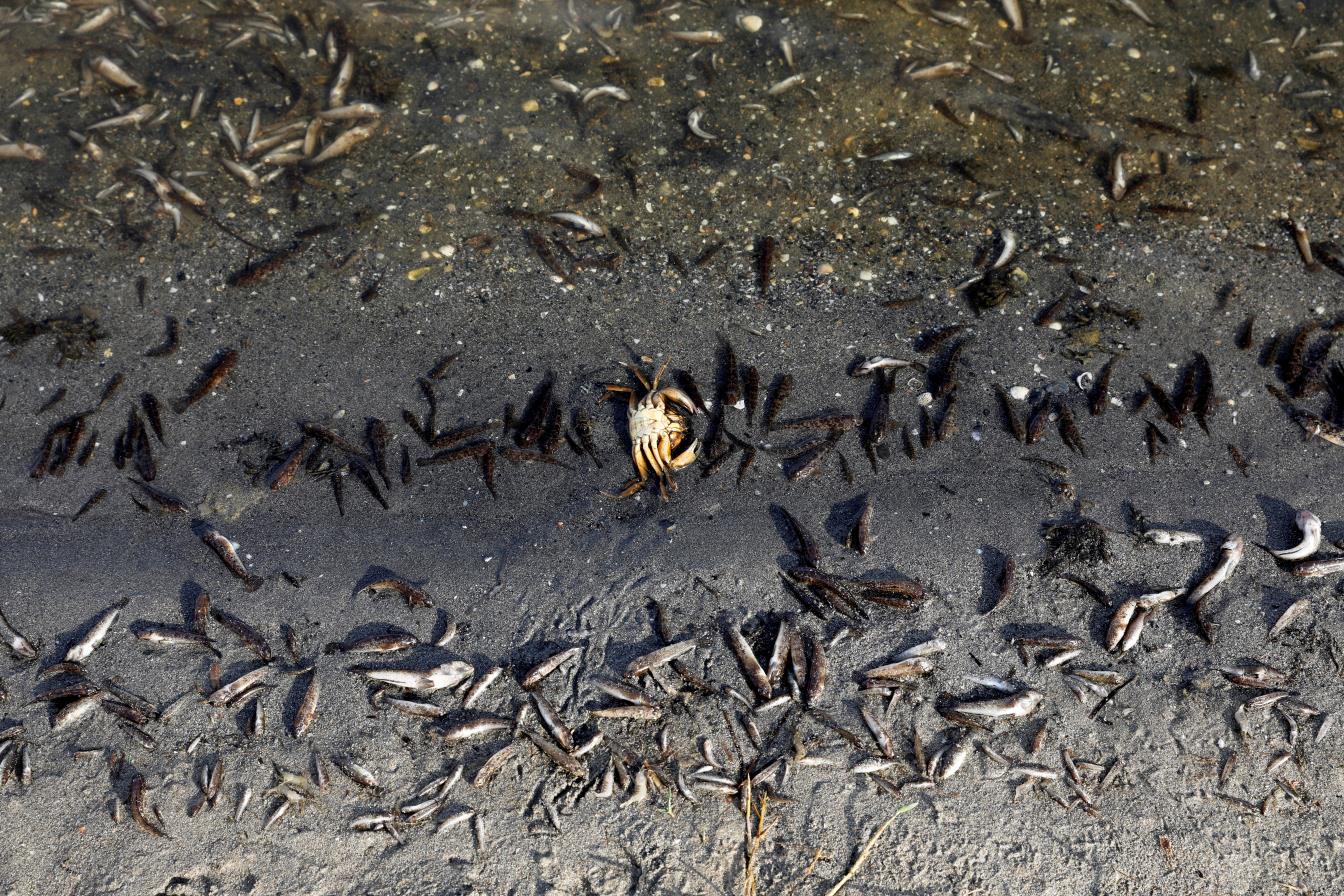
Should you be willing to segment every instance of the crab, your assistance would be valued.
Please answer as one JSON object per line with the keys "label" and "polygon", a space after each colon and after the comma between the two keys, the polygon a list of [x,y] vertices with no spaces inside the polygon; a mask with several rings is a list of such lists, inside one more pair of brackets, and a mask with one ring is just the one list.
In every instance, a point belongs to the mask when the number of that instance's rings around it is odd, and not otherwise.
{"label": "crab", "polygon": [[637,475],[628,481],[616,497],[625,498],[634,495],[653,477],[657,478],[661,496],[665,501],[676,486],[672,474],[695,462],[700,444],[699,439],[692,439],[689,445],[685,445],[690,429],[686,418],[698,412],[694,402],[684,391],[673,386],[658,387],[658,383],[667,366],[665,361],[650,382],[639,369],[625,364],[639,382],[642,389],[621,385],[606,385],[607,395],[623,394],[628,396],[627,416],[632,459]]}

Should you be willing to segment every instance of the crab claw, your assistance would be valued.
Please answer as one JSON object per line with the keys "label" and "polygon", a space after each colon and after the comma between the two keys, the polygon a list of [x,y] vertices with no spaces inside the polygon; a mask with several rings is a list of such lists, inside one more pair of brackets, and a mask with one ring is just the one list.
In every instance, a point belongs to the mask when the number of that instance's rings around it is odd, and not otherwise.
{"label": "crab claw", "polygon": [[670,469],[674,471],[684,469],[693,463],[697,456],[701,441],[697,438],[685,449],[676,455],[670,458],[668,465]]}
{"label": "crab claw", "polygon": [[668,386],[661,389],[658,394],[665,401],[670,402],[682,408],[688,413],[693,415],[699,412],[694,402],[689,395],[679,388],[672,386]]}

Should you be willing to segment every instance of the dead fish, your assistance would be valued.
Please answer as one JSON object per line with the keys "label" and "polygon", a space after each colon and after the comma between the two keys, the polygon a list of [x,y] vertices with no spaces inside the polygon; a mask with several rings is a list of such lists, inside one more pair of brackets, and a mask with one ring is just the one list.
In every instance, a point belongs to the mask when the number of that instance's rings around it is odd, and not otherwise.
{"label": "dead fish", "polygon": [[83,697],[75,700],[62,707],[53,717],[51,725],[51,732],[56,733],[69,729],[89,715],[102,701],[106,694],[102,689]]}
{"label": "dead fish", "polygon": [[948,648],[947,642],[939,638],[934,638],[916,644],[899,653],[893,662],[898,662],[918,657],[930,657],[945,652]]}
{"label": "dead fish", "polygon": [[795,549],[801,563],[808,567],[815,568],[820,564],[820,554],[816,542],[799,521],[786,509],[779,505],[772,506],[783,519],[796,545]]}
{"label": "dead fish", "polygon": [[1305,267],[1309,270],[1320,270],[1320,264],[1315,260],[1311,241],[1307,230],[1303,224],[1295,219],[1289,222],[1294,237],[1295,243]]}
{"label": "dead fish", "polygon": [[670,39],[697,44],[718,44],[723,43],[725,39],[723,33],[717,30],[683,31],[670,31],[666,34]]}
{"label": "dead fish", "polygon": [[310,680],[294,716],[293,725],[293,737],[300,739],[306,736],[311,729],[316,720],[319,695],[319,681],[316,669],[309,671]]}
{"label": "dead fish", "polygon": [[1229,667],[1223,667],[1218,669],[1228,681],[1240,686],[1255,689],[1268,690],[1278,688],[1288,680],[1288,673],[1259,662],[1251,662]]}
{"label": "dead fish", "polygon": [[[582,91],[579,95],[579,104],[585,106],[600,98],[609,98],[621,102],[631,102],[631,97],[628,91],[614,84],[602,84]],[[551,83],[554,87],[560,79],[552,79]]]}
{"label": "dead fish", "polygon": [[1198,543],[1202,543],[1203,537],[1197,533],[1186,531],[1149,528],[1142,533],[1141,538],[1155,544],[1169,546],[1179,546]]}
{"label": "dead fish", "polygon": [[850,375],[856,377],[867,376],[879,371],[908,368],[909,367],[921,368],[925,366],[919,362],[891,357],[875,356],[860,362],[851,369]]}
{"label": "dead fish", "polygon": [[1113,356],[1104,366],[1098,375],[1089,398],[1089,412],[1091,416],[1102,416],[1110,402],[1110,384],[1115,367],[1119,360],[1119,356]]}
{"label": "dead fish", "polygon": [[806,75],[802,74],[795,74],[773,84],[767,90],[767,96],[778,96],[806,82]]}
{"label": "dead fish", "polygon": [[163,513],[185,514],[190,511],[190,507],[180,499],[173,495],[139,480],[131,479],[130,481],[146,494]]}
{"label": "dead fish", "polygon": [[175,411],[180,414],[201,401],[217,388],[236,367],[239,359],[238,351],[230,349],[219,354],[203,368],[195,385],[185,396],[173,405]]}
{"label": "dead fish", "polygon": [[1113,652],[1125,645],[1124,650],[1132,648],[1141,634],[1147,618],[1146,611],[1141,609],[1137,600],[1129,599],[1117,607],[1108,626],[1105,643],[1106,649]]}
{"label": "dead fish", "polygon": [[95,130],[112,129],[132,125],[137,125],[147,121],[155,115],[156,107],[152,104],[143,104],[123,114],[107,118],[88,126],[85,130]]}
{"label": "dead fish", "polygon": [[517,755],[519,747],[515,741],[504,746],[489,756],[478,770],[472,781],[473,787],[482,788],[487,786],[513,757]]}
{"label": "dead fish", "polygon": [[179,646],[202,648],[218,656],[220,652],[215,649],[211,640],[207,635],[196,630],[179,626],[134,623],[131,628],[136,639],[158,645]]}
{"label": "dead fish", "polygon": [[381,118],[383,110],[375,104],[367,102],[360,102],[347,104],[337,107],[321,110],[317,114],[317,118],[323,121],[343,121]]}
{"label": "dead fish", "polygon": [[1118,0],[1123,6],[1142,21],[1149,26],[1156,27],[1156,24],[1150,17],[1138,4],[1135,0]]}
{"label": "dead fish", "polygon": [[39,656],[37,648],[11,625],[0,611],[0,637],[4,638],[5,644],[15,657],[25,660],[33,660]]}
{"label": "dead fish", "polygon": [[1286,608],[1270,629],[1268,637],[1271,641],[1287,629],[1310,608],[1310,598],[1301,598]]}
{"label": "dead fish", "polygon": [[397,632],[370,636],[346,643],[333,643],[324,648],[324,653],[373,653],[377,654],[395,652],[412,648],[420,643],[415,635],[404,632]]}
{"label": "dead fish", "polygon": [[43,161],[46,157],[46,152],[41,146],[21,141],[0,143],[0,160],[10,160]]}
{"label": "dead fish", "polygon": [[379,669],[361,668],[351,671],[357,671],[370,680],[403,689],[424,692],[431,692],[455,686],[467,680],[473,675],[474,671],[470,664],[462,661],[448,661],[428,670],[392,669]]}
{"label": "dead fish", "polygon": [[820,639],[809,632],[806,637],[808,666],[807,679],[803,689],[804,700],[810,708],[820,699],[826,685],[828,672],[828,662],[823,644]]}
{"label": "dead fish", "polygon": [[792,375],[788,374],[781,374],[775,381],[767,402],[763,418],[763,427],[767,433],[772,430],[784,404],[792,393],[794,382]]}
{"label": "dead fish", "polygon": [[1221,546],[1221,556],[1217,565],[1187,596],[1187,602],[1193,605],[1209,594],[1225,581],[1240,562],[1244,552],[1244,539],[1238,535],[1232,535]]}
{"label": "dead fish", "polygon": [[650,706],[654,705],[653,700],[637,687],[620,682],[616,682],[599,679],[593,682],[594,686],[603,693],[629,704],[636,705]]}
{"label": "dead fish", "polygon": [[1171,602],[1180,597],[1183,592],[1179,589],[1170,589],[1162,591],[1146,593],[1135,599],[1140,608],[1151,609]]}
{"label": "dead fish", "polygon": [[598,708],[590,711],[589,715],[595,718],[607,718],[652,721],[661,718],[662,710],[656,706],[647,706],[632,704],[618,706]]}
{"label": "dead fish", "polygon": [[445,743],[452,744],[461,743],[482,738],[494,734],[510,731],[513,727],[512,720],[495,716],[482,716],[456,724],[438,733]]}
{"label": "dead fish", "polygon": [[362,589],[375,592],[386,591],[392,591],[403,597],[410,608],[421,607],[433,607],[433,601],[425,591],[400,578],[386,578],[369,583]]}
{"label": "dead fish", "polygon": [[1290,566],[1289,570],[1292,575],[1303,578],[1317,578],[1344,572],[1344,555],[1316,560],[1298,561]]}
{"label": "dead fish", "polygon": [[549,214],[548,218],[581,233],[596,237],[606,237],[607,231],[603,226],[587,217],[574,212],[557,212]]}
{"label": "dead fish", "polygon": [[533,688],[564,664],[580,655],[582,648],[577,646],[560,652],[544,660],[533,667],[526,673],[520,683],[524,689]]}
{"label": "dead fish", "polygon": [[249,573],[237,551],[238,545],[212,527],[203,525],[200,536],[204,543],[214,551],[229,571],[243,582],[245,589],[249,592],[256,591],[264,581],[263,577]]}
{"label": "dead fish", "polygon": [[280,490],[286,487],[292,482],[305,458],[309,456],[315,443],[314,439],[305,435],[295,445],[290,451],[268,474],[269,486],[270,490]]}
{"label": "dead fish", "polygon": [[1302,510],[1297,513],[1295,521],[1303,536],[1300,542],[1292,548],[1281,550],[1270,550],[1271,554],[1281,560],[1293,561],[1304,560],[1312,556],[1319,549],[1322,538],[1322,520],[1309,510]]}
{"label": "dead fish", "polygon": [[973,744],[970,738],[957,734],[930,758],[927,767],[928,776],[937,780],[947,780],[954,776],[964,765],[971,754]]}
{"label": "dead fish", "polygon": [[1023,718],[1031,714],[1037,709],[1044,698],[1042,693],[1028,689],[1006,697],[990,699],[958,702],[951,707],[951,711],[961,715],[983,717],[988,719]]}
{"label": "dead fish", "polygon": [[969,75],[973,68],[967,63],[959,61],[949,61],[927,66],[914,68],[905,74],[912,80],[918,81],[931,80],[946,77],[959,77]]}
{"label": "dead fish", "polygon": [[406,715],[419,718],[439,718],[447,714],[448,710],[430,702],[404,699],[379,694],[377,698],[377,706],[386,705]]}
{"label": "dead fish", "polygon": [[307,166],[314,167],[347,154],[358,144],[373,137],[377,132],[377,127],[373,125],[356,125],[343,132],[339,135],[319,153],[307,162]]}
{"label": "dead fish", "polygon": [[228,684],[220,687],[207,696],[206,702],[216,706],[225,706],[258,684],[268,676],[271,670],[270,665],[263,665],[240,676]]}
{"label": "dead fish", "polygon": [[[136,775],[131,782],[128,801],[128,807],[133,819],[139,827],[147,833],[157,837],[166,837],[166,832],[160,824],[151,819],[145,803],[146,787],[145,779],[140,775]],[[153,813],[158,816],[157,809]]]}
{"label": "dead fish", "polygon": [[631,678],[635,678],[653,669],[672,662],[695,649],[696,643],[692,638],[679,642],[673,643],[640,656],[631,661],[624,670],[624,676]]}
{"label": "dead fish", "polygon": [[865,678],[871,681],[903,681],[910,680],[928,675],[934,669],[934,662],[929,656],[921,655],[915,655],[898,659],[893,662],[867,670],[863,674]]}
{"label": "dead fish", "polygon": [[218,607],[211,607],[211,616],[241,640],[246,647],[250,650],[264,663],[271,663],[273,655],[268,643],[261,633],[238,617],[232,615]]}
{"label": "dead fish", "polygon": [[1112,200],[1116,202],[1123,200],[1129,189],[1129,183],[1124,164],[1124,152],[1117,148],[1112,154],[1109,167],[1109,190]]}
{"label": "dead fish", "polygon": [[332,761],[339,771],[356,784],[371,790],[380,790],[379,781],[372,772],[359,763],[348,757],[335,757]]}
{"label": "dead fish", "polygon": [[1002,562],[997,578],[997,593],[995,602],[990,609],[991,612],[1008,603],[1012,596],[1014,579],[1016,568],[1016,561],[1010,556],[1005,555]]}
{"label": "dead fish", "polygon": [[539,693],[533,692],[531,696],[539,717],[548,732],[565,751],[573,750],[574,746],[572,733],[570,729],[553,705]]}
{"label": "dead fish", "polygon": [[862,508],[853,526],[847,536],[847,546],[862,556],[866,554],[868,549],[872,542],[871,524],[875,509],[871,493],[865,496]]}
{"label": "dead fish", "polygon": [[463,697],[462,708],[469,708],[475,704],[489,687],[501,676],[504,670],[499,666],[494,666],[474,681]]}
{"label": "dead fish", "polygon": [[737,659],[742,673],[752,688],[762,700],[768,700],[774,695],[768,676],[755,655],[746,639],[736,625],[725,623],[724,628],[725,637],[730,648]]}
{"label": "dead fish", "polygon": [[81,663],[89,657],[102,642],[121,611],[128,603],[128,599],[122,599],[104,611],[97,617],[87,633],[80,640],[70,647],[65,656],[65,662]]}
{"label": "dead fish", "polygon": [[1317,437],[1339,447],[1344,447],[1344,428],[1336,425],[1294,404],[1285,392],[1268,383],[1266,389],[1279,400],[1294,422],[1300,426],[1307,437]]}

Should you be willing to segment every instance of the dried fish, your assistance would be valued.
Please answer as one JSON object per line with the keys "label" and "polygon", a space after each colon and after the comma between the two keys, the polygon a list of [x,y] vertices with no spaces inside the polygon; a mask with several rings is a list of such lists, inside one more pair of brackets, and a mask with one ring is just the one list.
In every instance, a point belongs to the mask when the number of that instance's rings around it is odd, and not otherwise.
{"label": "dried fish", "polygon": [[773,695],[773,690],[768,676],[753,652],[750,645],[737,627],[730,623],[725,623],[724,630],[727,643],[737,659],[743,675],[762,701],[768,701]]}
{"label": "dried fish", "polygon": [[426,670],[360,667],[352,670],[358,672],[371,681],[406,690],[421,692],[432,692],[453,687],[471,678],[474,671],[468,663],[458,660],[448,661]]}
{"label": "dried fish", "polygon": [[66,662],[83,663],[101,645],[122,610],[129,603],[128,599],[122,599],[103,611],[94,621],[85,635],[68,649],[64,658]]}
{"label": "dried fish", "polygon": [[634,659],[625,667],[624,676],[631,678],[635,678],[653,669],[672,662],[695,649],[696,641],[689,639],[662,647]]}
{"label": "dried fish", "polygon": [[409,608],[424,607],[433,607],[433,602],[426,591],[402,579],[392,577],[388,577],[371,582],[363,586],[363,590],[377,592],[392,591],[404,598]]}
{"label": "dried fish", "polygon": [[154,818],[150,817],[150,811],[146,808],[145,799],[147,786],[144,777],[137,774],[131,781],[128,800],[128,807],[133,819],[139,827],[147,833],[157,837],[165,837],[166,833],[158,816],[157,810],[153,810]]}
{"label": "dried fish", "polygon": [[292,730],[295,738],[300,739],[306,736],[311,730],[316,720],[319,695],[319,681],[316,669],[309,671],[309,681],[294,716]]}
{"label": "dried fish", "polygon": [[263,577],[250,573],[237,553],[238,545],[209,525],[201,524],[198,528],[198,533],[203,542],[212,549],[231,573],[243,582],[245,589],[250,592],[257,590],[264,582]]}
{"label": "dried fish", "polygon": [[527,672],[519,682],[524,689],[530,689],[535,687],[564,664],[577,657],[582,653],[582,647],[576,646],[557,653],[538,663]]}

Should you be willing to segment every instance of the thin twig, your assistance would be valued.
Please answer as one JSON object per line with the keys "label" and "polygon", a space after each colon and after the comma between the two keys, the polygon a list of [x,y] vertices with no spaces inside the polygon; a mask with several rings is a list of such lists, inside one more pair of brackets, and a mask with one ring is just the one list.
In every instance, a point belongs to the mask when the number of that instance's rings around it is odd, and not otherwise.
{"label": "thin twig", "polygon": [[877,829],[860,851],[847,871],[824,896],[836,896],[855,876],[868,859],[870,854],[893,822],[901,815],[915,808],[917,803],[910,803],[900,808]]}

